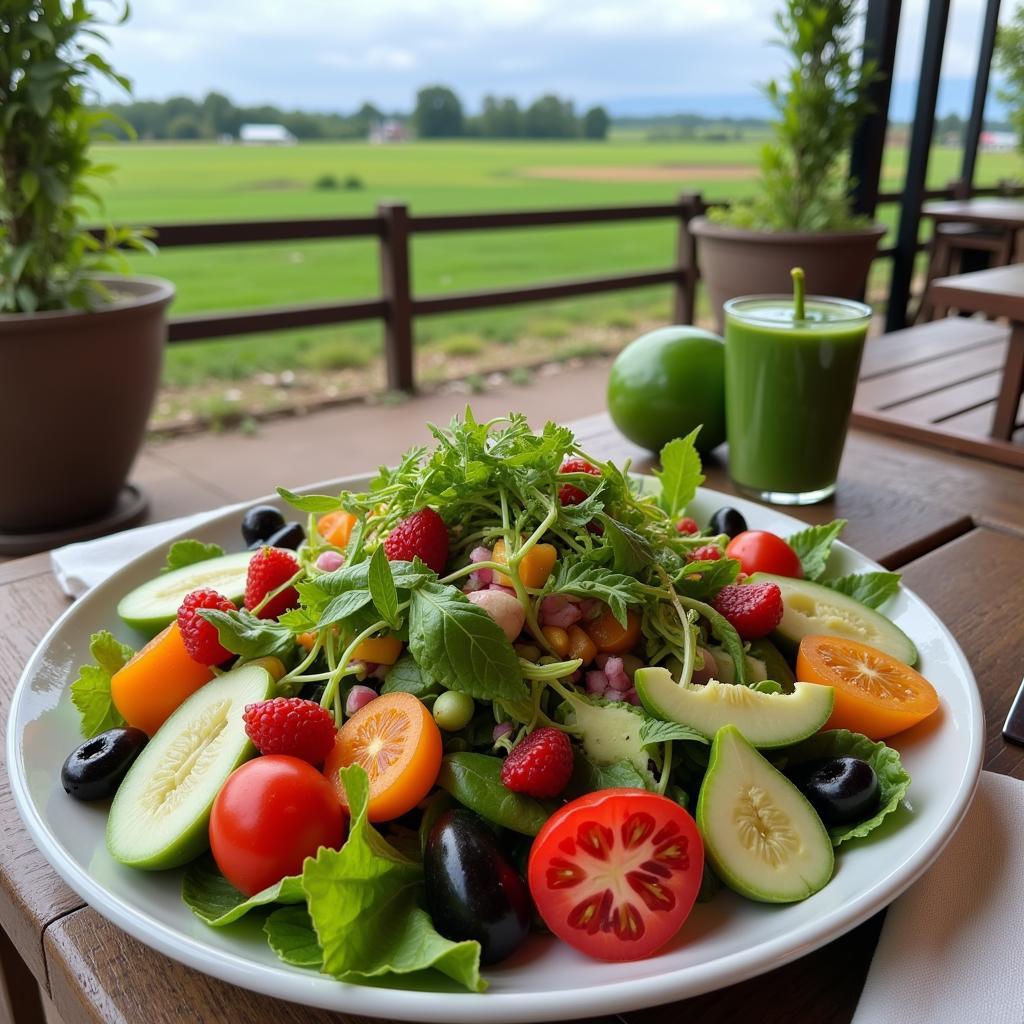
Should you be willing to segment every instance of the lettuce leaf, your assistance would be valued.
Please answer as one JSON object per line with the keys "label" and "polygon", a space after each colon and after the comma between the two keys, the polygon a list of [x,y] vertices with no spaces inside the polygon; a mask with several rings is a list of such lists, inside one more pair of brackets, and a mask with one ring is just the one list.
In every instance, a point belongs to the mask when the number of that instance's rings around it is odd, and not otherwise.
{"label": "lettuce leaf", "polygon": [[821,582],[831,589],[849,596],[870,608],[877,609],[893,597],[899,590],[901,574],[884,571],[876,571],[860,574],[851,574]]}
{"label": "lettuce leaf", "polygon": [[115,706],[111,694],[111,678],[135,653],[130,647],[121,643],[108,631],[104,630],[92,635],[90,639],[90,654],[95,664],[80,666],[78,676],[70,687],[71,700],[80,714],[80,727],[84,738],[91,738],[112,728],[126,725],[125,721]]}
{"label": "lettuce leaf", "polygon": [[273,950],[283,962],[300,967],[322,969],[323,957],[311,919],[305,906],[282,906],[270,913],[264,922],[263,929]]}
{"label": "lettuce leaf", "polygon": [[704,481],[700,457],[696,450],[695,442],[701,428],[697,427],[685,437],[671,440],[661,450],[659,457],[662,469],[653,471],[661,485],[658,503],[668,516],[677,518],[683,515],[687,506],[695,495],[698,488]]}
{"label": "lettuce leaf", "polygon": [[277,883],[248,898],[238,890],[221,874],[211,856],[207,855],[189,864],[183,876],[181,893],[183,901],[199,918],[212,927],[221,927],[236,921],[254,908],[272,903],[285,904],[300,904],[306,900],[301,885],[301,876],[287,876]]}
{"label": "lettuce leaf", "polygon": [[863,822],[827,827],[834,847],[844,842],[866,836],[877,828],[889,814],[896,810],[905,797],[911,778],[904,769],[898,752],[881,742],[875,742],[861,734],[842,729],[818,733],[785,751],[787,767],[814,760],[821,760],[844,756],[853,756],[868,762],[877,773],[881,792],[878,813]]}
{"label": "lettuce leaf", "polygon": [[[357,981],[388,975],[405,975],[431,967],[472,991],[481,992],[487,987],[479,972],[480,946],[476,941],[453,942],[439,935],[420,903],[423,892],[422,865],[403,856],[390,846],[367,821],[368,783],[365,771],[356,764],[340,771],[352,816],[348,839],[340,851],[322,848],[316,857],[305,861],[301,882],[308,901],[309,913],[323,957],[323,971],[341,980]],[[276,950],[282,945],[279,915],[273,933],[268,935]],[[286,919],[294,927],[297,913]]]}

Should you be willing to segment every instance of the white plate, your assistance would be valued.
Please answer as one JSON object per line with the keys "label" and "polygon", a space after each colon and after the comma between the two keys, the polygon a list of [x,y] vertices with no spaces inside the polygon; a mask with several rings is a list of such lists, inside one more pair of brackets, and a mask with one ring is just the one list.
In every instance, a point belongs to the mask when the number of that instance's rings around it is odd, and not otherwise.
{"label": "white plate", "polygon": [[[191,914],[179,897],[180,872],[145,874],[117,865],[103,844],[106,808],[75,802],[63,793],[58,774],[65,755],[78,744],[77,716],[66,691],[78,665],[86,660],[89,634],[107,627],[128,643],[140,642],[114,614],[118,598],[159,571],[166,545],[133,562],[74,604],[47,634],[27,666],[13,698],[9,724],[8,769],[17,806],[36,844],[66,882],[100,913],[144,943],[192,967],[229,982],[271,996],[348,1013],[421,1021],[452,1022],[557,1020],[625,1011],[676,1000],[719,988],[782,965],[836,938],[887,905],[925,871],[962,821],[979,777],[983,747],[983,714],[972,672],[951,634],[919,598],[904,589],[886,610],[919,646],[922,670],[943,698],[941,710],[932,720],[894,740],[913,779],[909,807],[897,811],[869,838],[840,848],[834,878],[821,892],[801,903],[783,906],[756,905],[723,890],[710,904],[698,905],[671,946],[649,960],[622,964],[596,963],[555,940],[535,937],[509,961],[485,972],[492,985],[485,995],[452,990],[424,992],[342,984],[322,975],[282,965],[267,946],[254,918],[224,929],[210,929]],[[701,522],[724,503],[741,509],[751,526],[788,534],[805,525],[773,509],[705,489],[692,505]],[[240,545],[238,510],[221,515],[192,534],[232,550]],[[843,573],[879,567],[841,543],[834,550],[829,572]]]}

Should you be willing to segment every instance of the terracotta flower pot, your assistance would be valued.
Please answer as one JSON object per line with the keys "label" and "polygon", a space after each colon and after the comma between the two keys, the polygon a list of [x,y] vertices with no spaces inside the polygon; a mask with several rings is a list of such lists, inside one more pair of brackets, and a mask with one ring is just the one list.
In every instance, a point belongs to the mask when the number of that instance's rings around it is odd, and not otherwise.
{"label": "terracotta flower pot", "polygon": [[690,229],[698,239],[698,262],[716,319],[719,334],[724,326],[722,306],[728,299],[743,295],[788,293],[792,291],[791,268],[798,265],[805,270],[807,293],[854,299],[863,298],[869,269],[886,227],[876,224],[853,230],[821,233],[755,231],[716,223],[699,216],[691,222]]}
{"label": "terracotta flower pot", "polygon": [[174,286],[162,279],[143,277],[101,278],[116,298],[92,311],[57,311],[32,314],[0,314],[0,529],[12,532],[38,532],[70,526],[100,517],[113,508],[142,442],[159,381],[166,331],[165,310],[174,295]]}

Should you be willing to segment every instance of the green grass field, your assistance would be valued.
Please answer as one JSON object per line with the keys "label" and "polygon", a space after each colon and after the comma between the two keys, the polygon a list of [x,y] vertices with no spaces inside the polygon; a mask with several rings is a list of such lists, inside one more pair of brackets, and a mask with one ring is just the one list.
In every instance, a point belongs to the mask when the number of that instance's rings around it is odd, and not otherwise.
{"label": "green grass field", "polygon": [[[415,213],[656,202],[696,189],[709,198],[738,198],[750,192],[756,171],[760,139],[732,142],[682,141],[649,142],[615,138],[605,143],[461,141],[388,145],[312,143],[280,148],[184,144],[125,144],[100,147],[98,158],[119,168],[103,191],[110,220],[137,223],[331,216],[370,213],[380,199],[404,200]],[[667,221],[618,225],[426,236],[413,243],[414,290],[424,294],[664,266],[673,258],[674,229]],[[358,240],[176,249],[133,261],[134,270],[168,277],[177,287],[174,314],[373,295],[378,288],[375,242]],[[174,385],[290,368],[328,369],[359,365],[379,350],[379,325],[367,324],[177,346],[170,352],[164,377]],[[627,325],[667,316],[667,288],[419,321],[417,343],[441,347],[454,334],[464,349],[492,342],[509,344],[524,334],[559,341],[582,324]],[[978,180],[991,182],[1020,173],[1020,159],[1014,154],[982,154]],[[941,185],[957,175],[959,152],[936,148],[929,178]],[[894,149],[886,158],[885,185],[898,188],[906,152]],[[359,178],[361,189],[317,189],[314,184],[323,175]]]}

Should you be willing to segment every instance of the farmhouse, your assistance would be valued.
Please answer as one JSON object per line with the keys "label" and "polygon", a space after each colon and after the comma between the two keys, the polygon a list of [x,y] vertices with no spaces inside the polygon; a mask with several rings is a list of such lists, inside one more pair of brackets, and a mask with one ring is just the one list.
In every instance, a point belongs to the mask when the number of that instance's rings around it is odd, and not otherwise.
{"label": "farmhouse", "polygon": [[284,125],[271,123],[249,123],[241,125],[239,132],[239,141],[244,144],[255,145],[292,145],[297,141],[295,136]]}

